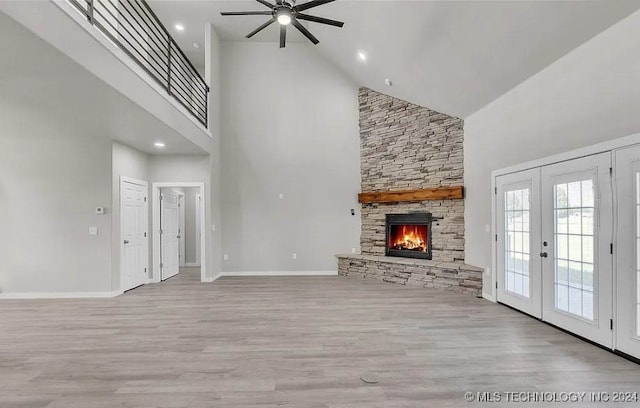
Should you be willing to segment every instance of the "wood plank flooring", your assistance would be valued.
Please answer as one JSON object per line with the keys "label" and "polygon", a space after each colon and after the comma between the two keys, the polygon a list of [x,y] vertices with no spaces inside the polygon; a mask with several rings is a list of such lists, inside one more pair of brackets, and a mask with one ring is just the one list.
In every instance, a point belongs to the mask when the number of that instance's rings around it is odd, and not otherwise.
{"label": "wood plank flooring", "polygon": [[[66,408],[159,407],[163,408],[242,407],[388,408],[487,406],[515,406],[510,404],[465,403],[465,391],[541,391],[545,392],[640,391],[640,366],[591,345],[508,308],[473,297],[342,277],[269,277],[223,278],[211,284],[198,283],[198,272],[186,271],[164,283],[147,285],[112,299],[70,300],[4,300],[0,302],[0,408]],[[366,384],[359,379],[365,373],[378,374],[379,384]],[[572,406],[612,406],[591,403]]]}

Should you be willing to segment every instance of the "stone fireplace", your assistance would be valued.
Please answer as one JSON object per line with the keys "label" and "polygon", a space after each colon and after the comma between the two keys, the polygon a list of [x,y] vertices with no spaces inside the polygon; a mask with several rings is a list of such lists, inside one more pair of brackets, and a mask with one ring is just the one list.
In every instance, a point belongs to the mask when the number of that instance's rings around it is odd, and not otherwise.
{"label": "stone fireplace", "polygon": [[[359,92],[361,155],[361,248],[361,254],[338,255],[338,270],[340,275],[354,276],[410,285],[438,288],[477,295],[481,294],[482,270],[464,263],[463,140],[463,120],[447,115],[362,87]],[[406,225],[404,230],[390,229],[389,220],[395,225]],[[424,219],[416,223],[417,213]]]}

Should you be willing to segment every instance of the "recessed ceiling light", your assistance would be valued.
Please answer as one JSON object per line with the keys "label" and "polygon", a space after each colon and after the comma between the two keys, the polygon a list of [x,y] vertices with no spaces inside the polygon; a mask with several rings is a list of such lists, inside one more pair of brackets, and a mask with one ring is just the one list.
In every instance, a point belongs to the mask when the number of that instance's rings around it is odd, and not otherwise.
{"label": "recessed ceiling light", "polygon": [[155,142],[154,145],[157,148],[164,148],[166,146],[164,142]]}
{"label": "recessed ceiling light", "polygon": [[358,58],[363,61],[366,61],[367,57],[365,53],[361,51],[359,52],[358,53]]}
{"label": "recessed ceiling light", "polygon": [[196,42],[195,42],[191,45],[195,48],[198,49],[200,48],[200,44]]}
{"label": "recessed ceiling light", "polygon": [[177,24],[174,26],[177,31],[184,31],[185,28],[184,27],[182,24]]}

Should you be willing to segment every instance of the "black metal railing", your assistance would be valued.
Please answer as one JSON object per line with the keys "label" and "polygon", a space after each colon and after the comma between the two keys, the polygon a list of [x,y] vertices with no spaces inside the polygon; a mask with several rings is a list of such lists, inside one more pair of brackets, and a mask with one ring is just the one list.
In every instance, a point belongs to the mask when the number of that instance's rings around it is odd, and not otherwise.
{"label": "black metal railing", "polygon": [[67,0],[72,4],[87,18],[89,22],[137,63],[174,98],[206,127],[208,114],[208,86],[163,25],[145,0]]}

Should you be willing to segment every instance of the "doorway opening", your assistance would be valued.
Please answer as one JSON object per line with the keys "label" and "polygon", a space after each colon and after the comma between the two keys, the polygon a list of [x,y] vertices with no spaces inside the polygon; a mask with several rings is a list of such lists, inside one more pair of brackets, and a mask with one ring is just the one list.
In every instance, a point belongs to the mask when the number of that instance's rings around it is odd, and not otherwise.
{"label": "doorway opening", "polygon": [[152,216],[153,220],[152,239],[152,282],[159,282],[164,281],[181,273],[198,276],[201,282],[206,282],[205,258],[206,250],[206,237],[204,225],[205,219],[205,198],[203,182],[158,182],[152,184]]}

